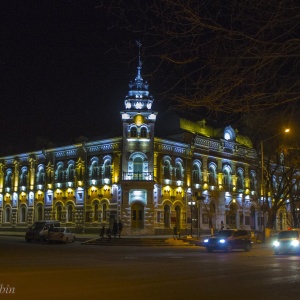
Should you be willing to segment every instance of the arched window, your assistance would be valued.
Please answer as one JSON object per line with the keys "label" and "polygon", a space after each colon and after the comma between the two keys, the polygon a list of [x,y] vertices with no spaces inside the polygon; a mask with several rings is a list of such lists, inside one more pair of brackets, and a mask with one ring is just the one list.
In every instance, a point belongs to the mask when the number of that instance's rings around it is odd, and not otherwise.
{"label": "arched window", "polygon": [[5,187],[7,187],[11,188],[12,184],[12,173],[11,169],[8,169],[6,173],[5,182]]}
{"label": "arched window", "polygon": [[104,168],[104,178],[106,178],[110,179],[111,177],[111,161],[107,159],[108,160],[105,160],[103,168]]}
{"label": "arched window", "polygon": [[26,221],[26,207],[23,205],[22,204],[20,211],[20,223],[25,223]]}
{"label": "arched window", "polygon": [[137,137],[137,128],[136,127],[132,127],[130,131],[130,137]]}
{"label": "arched window", "polygon": [[36,176],[36,183],[39,185],[41,185],[45,183],[45,174],[44,167],[43,165],[39,165],[38,168],[38,170]]}
{"label": "arched window", "polygon": [[74,168],[74,163],[72,162],[73,163],[69,163],[67,171],[67,181],[74,182],[75,173]]}
{"label": "arched window", "polygon": [[63,166],[62,164],[58,164],[57,166],[56,175],[56,182],[61,183],[63,182],[64,177]]}
{"label": "arched window", "polygon": [[56,209],[56,219],[59,221],[63,220],[62,219],[62,209],[61,205],[58,205]]}
{"label": "arched window", "polygon": [[23,167],[21,170],[20,179],[20,186],[27,186],[27,180],[28,174],[27,167]]}
{"label": "arched window", "polygon": [[98,209],[99,207],[97,203],[95,203],[94,206],[94,222],[98,222]]}
{"label": "arched window", "polygon": [[140,133],[140,137],[145,138],[147,137],[147,129],[144,127],[142,127]]}
{"label": "arched window", "polygon": [[217,180],[216,169],[216,165],[214,164],[210,164],[209,169],[209,185],[212,186],[217,186]]}
{"label": "arched window", "polygon": [[38,205],[37,210],[37,219],[38,221],[43,220],[43,207],[40,205]]}
{"label": "arched window", "polygon": [[6,207],[5,212],[5,221],[6,223],[10,223],[11,221],[11,211],[10,207]]}
{"label": "arched window", "polygon": [[223,185],[224,189],[229,190],[230,190],[231,182],[231,170],[229,166],[225,166],[223,170]]}
{"label": "arched window", "polygon": [[171,179],[171,165],[169,160],[165,160],[163,169],[164,179]]}
{"label": "arched window", "polygon": [[104,203],[102,205],[102,220],[105,221],[107,220],[106,216],[107,212],[107,205],[108,204]]}
{"label": "arched window", "polygon": [[72,205],[68,205],[67,210],[67,222],[73,222],[73,207]]}
{"label": "arched window", "polygon": [[175,173],[176,180],[183,180],[183,169],[182,164],[181,162],[177,162],[176,164]]}
{"label": "arched window", "polygon": [[194,184],[198,184],[202,182],[201,166],[200,162],[195,162],[193,165],[192,175],[192,179]]}
{"label": "arched window", "polygon": [[250,189],[251,191],[255,191],[256,189],[256,173],[253,171],[251,171],[250,174]]}
{"label": "arched window", "polygon": [[242,192],[244,189],[244,175],[243,170],[239,168],[237,172],[237,181],[236,186],[237,184],[237,190],[238,192]]}
{"label": "arched window", "polygon": [[169,205],[165,205],[164,208],[164,227],[166,228],[170,228],[170,207]]}

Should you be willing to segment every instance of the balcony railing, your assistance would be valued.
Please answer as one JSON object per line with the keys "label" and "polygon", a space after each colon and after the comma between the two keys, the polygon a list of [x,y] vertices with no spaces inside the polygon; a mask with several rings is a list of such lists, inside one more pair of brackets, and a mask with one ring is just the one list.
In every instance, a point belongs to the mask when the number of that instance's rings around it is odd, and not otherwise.
{"label": "balcony railing", "polygon": [[123,172],[123,180],[135,180],[140,181],[144,180],[149,181],[154,180],[154,177],[152,172]]}

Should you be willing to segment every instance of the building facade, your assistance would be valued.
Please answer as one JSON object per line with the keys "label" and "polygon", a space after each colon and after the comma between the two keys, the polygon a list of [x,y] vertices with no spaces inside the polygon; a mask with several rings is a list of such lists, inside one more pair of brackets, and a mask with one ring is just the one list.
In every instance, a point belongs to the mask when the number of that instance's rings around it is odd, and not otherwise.
{"label": "building facade", "polygon": [[[122,136],[76,144],[0,158],[0,230],[20,230],[28,227],[38,220],[47,219],[60,220],[63,226],[72,227],[75,231],[98,232],[101,225],[110,226],[114,220],[121,220],[124,226],[123,233],[129,235],[172,234],[175,226],[184,234],[223,228],[245,228],[249,230],[260,230],[262,217],[258,201],[259,189],[256,153],[249,139],[241,135],[230,126],[223,128],[211,126],[206,119],[191,119],[180,116],[177,112],[169,111],[158,122],[158,113],[152,109],[154,99],[149,92],[148,85],[141,76],[141,66],[138,66],[136,79],[129,84],[129,91],[124,101],[124,109],[121,113],[122,125]],[[165,133],[160,136],[155,134],[159,130]]]}

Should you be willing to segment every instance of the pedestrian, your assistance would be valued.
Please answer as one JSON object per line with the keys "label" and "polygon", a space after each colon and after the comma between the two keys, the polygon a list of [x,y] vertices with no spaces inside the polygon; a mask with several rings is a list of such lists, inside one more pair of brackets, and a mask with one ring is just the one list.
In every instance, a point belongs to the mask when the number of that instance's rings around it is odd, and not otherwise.
{"label": "pedestrian", "polygon": [[116,237],[118,233],[118,225],[116,219],[113,224],[113,234],[115,238],[116,238]]}
{"label": "pedestrian", "polygon": [[122,224],[121,220],[119,220],[118,225],[118,230],[119,238],[120,238],[123,227],[123,222]]}
{"label": "pedestrian", "polygon": [[111,240],[111,230],[109,226],[106,231],[107,238],[108,238],[107,242],[110,242]]}
{"label": "pedestrian", "polygon": [[174,240],[176,236],[177,238],[178,230],[177,226],[174,226],[173,231],[173,236]]}
{"label": "pedestrian", "polygon": [[105,234],[105,226],[103,225],[100,231],[100,238],[103,239]]}

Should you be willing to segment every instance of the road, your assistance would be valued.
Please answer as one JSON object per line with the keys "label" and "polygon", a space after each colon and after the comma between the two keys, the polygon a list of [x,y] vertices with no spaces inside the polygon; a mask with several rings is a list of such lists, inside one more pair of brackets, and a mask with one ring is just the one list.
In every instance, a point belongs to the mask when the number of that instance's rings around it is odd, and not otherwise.
{"label": "road", "polygon": [[166,300],[183,299],[275,299],[298,299],[300,290],[300,257],[293,255],[286,255],[274,256],[271,247],[255,246],[251,252],[236,251],[229,253],[218,252],[206,253],[205,249],[200,247],[138,247],[82,245],[78,242],[70,244],[26,243],[23,238],[1,236],[0,241],[0,299],[112,299],[116,300],[137,299],[162,299]]}

